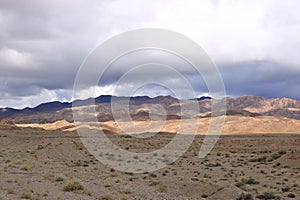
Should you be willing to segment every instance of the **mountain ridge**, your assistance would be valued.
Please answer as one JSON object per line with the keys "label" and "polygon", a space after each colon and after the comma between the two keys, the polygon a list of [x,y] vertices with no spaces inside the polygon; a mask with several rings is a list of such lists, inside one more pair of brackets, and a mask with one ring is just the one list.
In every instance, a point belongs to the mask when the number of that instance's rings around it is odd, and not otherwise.
{"label": "mountain ridge", "polygon": [[266,116],[285,117],[300,120],[300,101],[289,98],[266,98],[258,96],[249,95],[245,95],[236,98],[228,97],[221,99],[214,99],[210,97],[202,97],[194,99],[184,100],[175,98],[171,96],[159,96],[153,97],[143,96],[127,97],[121,96],[121,97],[109,95],[102,95],[95,98],[90,98],[82,100],[76,100],[72,102],[62,102],[56,101],[43,103],[33,108],[16,109],[10,108],[0,108],[0,119],[9,119],[16,123],[51,123],[60,120],[66,120],[72,122],[73,120],[72,106],[79,109],[79,108],[93,105],[95,103],[96,107],[97,117],[99,121],[106,121],[113,120],[113,116],[110,107],[112,99],[122,106],[125,102],[129,102],[130,113],[134,119],[143,120],[149,118],[150,113],[157,114],[157,116],[161,116],[160,109],[153,110],[153,105],[159,104],[167,111],[166,115],[177,119],[187,116],[181,116],[180,109],[181,104],[191,104],[191,102],[198,102],[199,108],[199,115],[196,117],[210,117],[212,102],[226,101],[227,115],[238,115],[254,117],[257,116]]}

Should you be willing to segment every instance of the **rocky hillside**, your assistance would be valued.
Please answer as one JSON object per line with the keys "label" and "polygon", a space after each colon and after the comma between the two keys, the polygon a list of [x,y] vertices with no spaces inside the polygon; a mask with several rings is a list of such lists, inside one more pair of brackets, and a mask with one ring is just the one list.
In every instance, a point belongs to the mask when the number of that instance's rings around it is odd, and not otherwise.
{"label": "rocky hillside", "polygon": [[228,107],[228,109],[239,110],[244,110],[248,111],[252,113],[256,113],[262,115],[271,116],[284,117],[296,119],[300,119],[300,103],[299,101],[287,98],[277,98],[267,99],[262,97],[250,96],[243,96],[235,99],[233,98],[228,98],[226,99]]}
{"label": "rocky hillside", "polygon": [[[215,102],[226,101],[227,109],[227,115],[238,115],[250,117],[264,116],[285,117],[285,118],[300,119],[300,103],[299,101],[287,98],[280,98],[268,99],[261,97],[247,95],[237,98],[229,98],[229,97],[219,100],[212,99],[208,97],[189,100],[179,100],[170,96],[160,96],[152,98],[146,96],[132,97],[116,97],[105,95],[107,96],[101,96],[94,99],[78,100],[72,103],[51,102],[40,105],[34,108],[27,108],[20,110],[8,108],[0,109],[0,119],[7,119],[19,124],[24,124],[39,123],[37,124],[52,123],[61,120],[65,120],[69,122],[73,122],[73,112],[80,112],[86,114],[85,119],[94,118],[95,113],[85,112],[85,108],[90,108],[95,103],[94,107],[98,121],[103,122],[114,120],[111,109],[111,103],[112,99],[119,109],[118,112],[120,118],[126,118],[127,111],[126,102],[129,102],[129,110],[131,118],[137,121],[142,121],[149,120],[150,118],[159,120],[165,118],[166,114],[168,119],[195,118],[199,117],[202,118],[209,117],[211,113],[211,106],[213,101]],[[188,111],[186,116],[181,116],[181,111],[180,109],[182,105],[188,106],[196,102],[200,106],[196,116],[192,110],[190,115]],[[72,104],[74,107],[72,110]]]}

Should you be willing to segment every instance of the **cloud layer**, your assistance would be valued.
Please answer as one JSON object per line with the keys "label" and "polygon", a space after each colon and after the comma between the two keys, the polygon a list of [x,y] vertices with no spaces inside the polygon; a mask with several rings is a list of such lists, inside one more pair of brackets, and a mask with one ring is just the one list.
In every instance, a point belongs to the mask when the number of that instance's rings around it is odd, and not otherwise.
{"label": "cloud layer", "polygon": [[[44,1],[34,0],[1,0],[0,8],[0,107],[17,107],[34,106],[42,102],[54,100],[71,100],[73,84],[77,71],[89,52],[104,41],[115,35],[129,30],[148,27],[168,29],[184,34],[202,46],[219,68],[223,77],[228,95],[235,96],[246,94],[260,95],[268,97],[290,97],[300,99],[300,55],[300,15],[299,11],[300,2],[296,0],[284,1],[275,0],[258,1],[260,0],[248,1],[229,0],[221,1],[174,1],[162,2],[157,0],[151,1],[143,1],[133,0],[129,1],[63,0]],[[125,70],[119,66],[143,61],[147,62],[157,55],[145,52],[145,56],[132,56],[118,63],[114,72],[107,75],[103,84],[97,87],[95,95],[112,93],[115,91],[112,85]],[[166,61],[172,66],[180,63],[182,67],[181,73],[188,77],[192,83],[198,96],[208,92],[202,79],[190,72],[181,62],[167,55],[160,54],[159,59]],[[136,94],[156,95],[170,93],[163,88],[150,86],[139,90]],[[148,73],[144,71],[123,86],[123,92],[135,84],[144,81]],[[157,72],[156,77],[164,80],[173,87],[179,88],[178,82],[173,77]],[[84,98],[87,91],[82,91],[80,97]],[[186,92],[182,90],[182,96],[186,96]]]}

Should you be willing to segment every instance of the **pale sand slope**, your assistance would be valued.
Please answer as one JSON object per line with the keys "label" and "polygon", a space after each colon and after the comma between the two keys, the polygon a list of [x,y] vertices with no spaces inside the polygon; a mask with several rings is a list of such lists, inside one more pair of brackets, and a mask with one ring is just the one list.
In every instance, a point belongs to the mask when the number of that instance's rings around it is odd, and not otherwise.
{"label": "pale sand slope", "polygon": [[[111,133],[121,134],[124,133],[131,133],[129,134],[148,132],[163,132],[178,133],[181,126],[181,133],[189,134],[193,133],[202,134],[206,134],[212,118],[202,118],[197,121],[196,119],[174,120],[169,120],[165,123],[161,121],[152,121],[154,122],[146,121],[120,122],[116,123],[115,121],[92,123],[76,126],[72,123],[63,120],[48,124],[15,124],[20,127],[33,127],[42,128],[48,130],[54,130],[73,131],[79,128],[84,128],[97,129],[101,128]],[[300,133],[300,120],[298,120],[287,118],[282,118],[270,116],[249,117],[243,116],[227,116],[223,127],[222,134],[226,134],[271,133]],[[198,130],[194,131],[197,126],[194,125],[198,123]],[[222,116],[216,119],[222,121]]]}

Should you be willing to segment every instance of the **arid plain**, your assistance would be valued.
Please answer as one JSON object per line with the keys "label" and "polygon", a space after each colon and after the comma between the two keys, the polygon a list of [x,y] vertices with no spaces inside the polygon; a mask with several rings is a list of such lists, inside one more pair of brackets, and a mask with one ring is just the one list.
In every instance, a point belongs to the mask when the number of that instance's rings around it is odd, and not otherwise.
{"label": "arid plain", "polygon": [[[33,109],[17,110],[2,109],[2,115],[7,117],[0,122],[0,199],[94,199],[202,199],[250,200],[255,199],[300,199],[300,139],[299,102],[291,99],[267,99],[250,96],[245,96],[235,99],[228,99],[226,117],[220,138],[211,152],[204,158],[199,158],[199,151],[211,120],[210,115],[210,107],[211,99],[196,100],[200,107],[199,115],[190,117],[180,116],[178,110],[180,106],[175,98],[167,97],[149,98],[141,97],[135,98],[130,106],[130,113],[133,120],[129,122],[125,120],[118,123],[134,131],[124,133],[118,126],[112,118],[106,97],[101,97],[96,107],[98,123],[93,122],[77,126],[71,121],[72,111],[69,105],[58,103],[45,104]],[[176,161],[157,171],[139,174],[121,172],[104,165],[95,158],[84,146],[76,129],[86,130],[102,129],[113,143],[128,151],[135,152],[150,152],[163,147],[169,143],[178,131],[180,121],[185,121],[188,125],[193,126],[191,119],[199,119],[199,127],[195,134],[195,140],[186,153]],[[159,132],[152,137],[142,139],[127,135],[142,133],[135,130],[135,126],[146,127],[150,122],[154,123],[151,129],[146,129],[149,133],[157,131],[155,123],[159,123],[164,116],[159,115],[160,110],[154,110],[154,118],[151,118],[150,110],[154,104],[159,104],[167,111],[167,120],[163,123]],[[84,102],[75,111],[81,111],[90,106]],[[190,104],[190,100],[181,103]],[[223,116],[214,116],[220,118]]]}
{"label": "arid plain", "polygon": [[[107,167],[96,160],[85,148],[76,132],[48,131],[40,129],[22,128],[2,126],[0,133],[0,162],[1,176],[0,183],[1,199],[234,199],[298,199],[300,195],[299,175],[300,163],[300,135],[240,135],[222,136],[213,150],[206,158],[201,159],[197,156],[204,136],[197,136],[193,144],[185,154],[175,162],[161,170],[149,173],[139,174],[123,173]],[[117,135],[110,135],[111,140],[117,145],[134,152],[147,152],[164,146],[172,139],[173,135],[161,133],[149,139],[139,139]]]}

